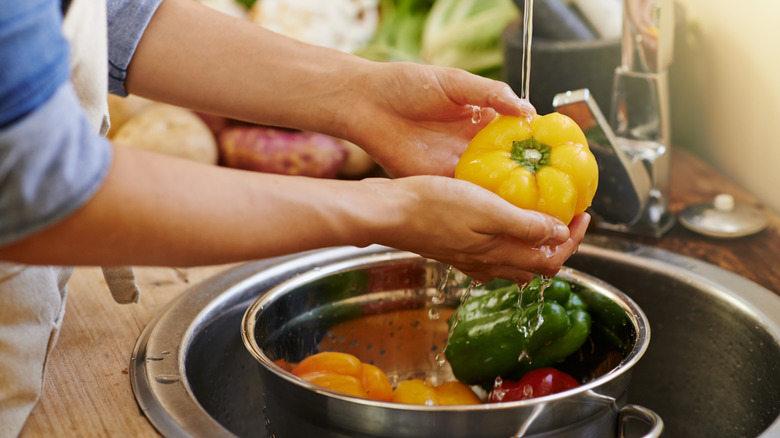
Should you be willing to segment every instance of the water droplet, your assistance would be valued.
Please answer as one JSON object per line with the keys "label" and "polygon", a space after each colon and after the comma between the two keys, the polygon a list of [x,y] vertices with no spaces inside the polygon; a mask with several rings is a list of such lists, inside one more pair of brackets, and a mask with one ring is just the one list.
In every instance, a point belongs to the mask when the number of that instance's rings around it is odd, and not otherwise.
{"label": "water droplet", "polygon": [[520,362],[527,358],[528,358],[528,354],[526,350],[523,350],[519,355],[517,360]]}
{"label": "water droplet", "polygon": [[472,123],[477,124],[481,122],[481,110],[480,106],[472,105]]}

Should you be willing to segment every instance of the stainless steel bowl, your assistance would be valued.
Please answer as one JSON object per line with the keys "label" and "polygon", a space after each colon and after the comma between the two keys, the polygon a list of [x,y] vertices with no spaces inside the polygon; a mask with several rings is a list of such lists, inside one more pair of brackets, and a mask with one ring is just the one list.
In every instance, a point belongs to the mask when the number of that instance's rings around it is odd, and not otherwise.
{"label": "stainless steel bowl", "polygon": [[[597,437],[623,436],[626,430],[617,426],[630,417],[638,417],[652,425],[647,436],[659,436],[664,424],[652,411],[626,403],[631,371],[648,347],[650,331],[644,313],[629,297],[602,281],[570,268],[564,268],[559,275],[608,298],[623,309],[628,323],[632,346],[618,365],[576,389],[536,399],[505,403],[456,406],[426,406],[381,402],[351,397],[316,386],[292,375],[274,362],[280,359],[295,362],[312,353],[328,349],[352,353],[379,366],[394,383],[413,377],[444,381],[453,379],[450,369],[436,361],[447,338],[447,316],[457,305],[465,290],[444,264],[409,253],[381,248],[363,250],[351,248],[329,252],[329,258],[274,286],[254,301],[245,313],[242,324],[243,342],[260,364],[264,411],[268,435],[279,438],[308,436],[327,437],[512,437],[516,436]],[[431,299],[440,293],[440,284],[449,281],[443,304],[434,306]],[[430,312],[439,314],[439,319],[428,316]]]}

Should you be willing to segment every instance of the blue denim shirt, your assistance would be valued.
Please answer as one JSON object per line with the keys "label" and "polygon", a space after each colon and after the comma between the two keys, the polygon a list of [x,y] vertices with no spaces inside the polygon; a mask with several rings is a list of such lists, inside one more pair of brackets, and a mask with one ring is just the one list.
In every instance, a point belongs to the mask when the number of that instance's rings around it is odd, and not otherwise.
{"label": "blue denim shirt", "polygon": [[[62,19],[59,0],[0,0],[0,246],[20,239],[55,223],[75,211],[94,195],[107,175],[112,156],[109,141],[93,133],[69,80],[68,44],[62,33]],[[127,95],[124,84],[127,69],[141,36],[161,0],[108,0],[107,7],[109,43],[109,91],[121,95]]]}
{"label": "blue denim shirt", "polygon": [[59,2],[50,0],[0,0],[0,79],[0,127],[6,126],[39,106],[48,99],[61,84],[67,80],[69,70],[68,63],[68,45],[61,31],[61,19]]}

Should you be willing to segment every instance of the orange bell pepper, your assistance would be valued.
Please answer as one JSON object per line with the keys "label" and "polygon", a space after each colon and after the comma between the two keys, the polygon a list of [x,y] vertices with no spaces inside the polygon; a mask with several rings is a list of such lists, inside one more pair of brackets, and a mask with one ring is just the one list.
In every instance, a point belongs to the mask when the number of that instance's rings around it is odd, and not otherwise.
{"label": "orange bell pepper", "polygon": [[392,385],[384,372],[376,366],[366,363],[362,363],[358,358],[351,354],[336,352],[322,352],[310,356],[301,361],[292,369],[291,373],[316,385],[352,396],[382,401],[391,401],[393,394]]}

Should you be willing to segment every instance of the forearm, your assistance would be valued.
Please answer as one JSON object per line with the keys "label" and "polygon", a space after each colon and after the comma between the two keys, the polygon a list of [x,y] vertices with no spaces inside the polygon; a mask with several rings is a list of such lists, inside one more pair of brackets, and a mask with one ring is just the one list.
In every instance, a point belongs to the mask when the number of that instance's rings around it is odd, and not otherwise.
{"label": "forearm", "polygon": [[496,276],[522,281],[529,280],[529,271],[553,275],[578,246],[587,227],[587,218],[574,218],[571,233],[556,219],[540,213],[516,208],[489,191],[464,181],[433,176],[355,181],[327,180],[248,172],[200,164],[131,148],[115,147],[115,159],[105,182],[94,197],[68,217],[28,237],[0,247],[0,260],[36,264],[75,265],[142,265],[187,266],[215,264],[270,257],[331,246],[382,244],[446,262],[484,282]]}
{"label": "forearm", "polygon": [[164,0],[147,27],[129,66],[126,87],[129,92],[186,107],[258,123],[317,131],[335,135],[343,134],[345,117],[340,113],[354,108],[356,101],[350,89],[350,77],[370,63],[357,57],[333,50],[304,44],[276,34],[252,23],[217,13],[191,0]]}
{"label": "forearm", "polygon": [[0,259],[37,264],[102,265],[152,265],[185,266],[225,263],[274,256],[323,247],[351,244],[364,245],[390,226],[389,204],[380,202],[371,184],[332,180],[321,180],[239,171],[204,165],[129,148],[115,147],[115,159],[107,180],[92,200],[64,220],[38,233],[0,249]]}

